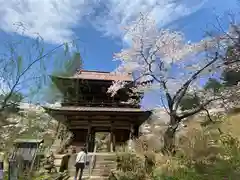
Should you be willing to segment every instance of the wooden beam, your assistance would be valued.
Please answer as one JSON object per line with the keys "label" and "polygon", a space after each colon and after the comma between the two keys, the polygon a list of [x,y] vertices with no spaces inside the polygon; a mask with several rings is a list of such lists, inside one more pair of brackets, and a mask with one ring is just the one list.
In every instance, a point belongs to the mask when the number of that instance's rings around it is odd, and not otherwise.
{"label": "wooden beam", "polygon": [[80,122],[85,122],[87,123],[89,121],[99,123],[112,123],[110,122],[114,121],[114,123],[126,123],[130,125],[130,124],[134,124],[138,122],[139,121],[130,121],[123,119],[115,119],[109,120],[111,119],[107,120],[91,119],[92,120],[80,119],[72,119],[67,121],[68,122],[77,122],[82,123]]}
{"label": "wooden beam", "polygon": [[110,116],[105,116],[103,115],[99,116],[101,115],[97,116],[98,115],[94,116],[79,116],[75,115],[77,116],[68,116],[68,119],[86,119],[87,120],[98,119],[102,120],[100,119],[112,119],[112,117]]}
{"label": "wooden beam", "polygon": [[[93,126],[97,127],[95,126],[99,127],[101,126],[106,127],[110,127],[110,123],[92,123],[92,127]],[[73,126],[77,125],[80,126],[86,126],[84,125],[88,126],[88,124],[86,123],[74,123],[72,124],[67,125],[69,126]],[[130,129],[128,124],[121,124],[115,123],[115,126],[124,126],[128,128],[129,129]]]}
{"label": "wooden beam", "polygon": [[58,111],[62,114],[65,114],[67,116],[86,116],[86,114],[88,114],[92,116],[97,116],[101,115],[108,116],[114,116],[118,117],[120,116],[127,117],[131,116],[133,118],[138,118],[143,116],[145,112],[133,112],[117,111],[92,111],[88,110],[82,111],[77,111],[79,110],[73,111],[62,110]]}
{"label": "wooden beam", "polygon": [[[77,125],[73,126],[69,126],[70,131],[72,129],[86,129],[87,130],[88,129],[88,125],[84,126],[80,125]],[[92,123],[92,128],[99,129],[106,129],[110,130],[111,127],[109,125],[103,126],[105,125],[101,126],[96,126],[93,124]],[[125,130],[129,130],[129,127],[123,126],[118,126],[114,129],[117,130],[122,130],[120,129]]]}
{"label": "wooden beam", "polygon": [[105,120],[103,119],[109,119],[113,120],[118,119],[129,120],[136,119],[135,117],[123,116],[116,116],[100,115],[93,115],[89,116],[83,115],[73,115],[69,116],[68,114],[67,118],[71,120],[72,119],[82,119],[91,120],[96,119],[103,120],[101,119]]}
{"label": "wooden beam", "polygon": [[123,119],[117,119],[109,120],[111,119],[107,120],[100,120],[94,119],[90,120],[84,119],[73,119],[66,121],[70,123],[72,122],[75,123],[88,123],[86,122],[91,121],[97,123],[111,123],[109,122],[114,121],[115,123],[126,124],[130,124],[128,125],[133,124],[138,124],[141,122],[137,121],[131,121]]}
{"label": "wooden beam", "polygon": [[[93,125],[98,126],[109,126],[110,128],[111,121],[91,121],[92,125],[95,126]],[[130,122],[126,121],[114,121],[115,126],[123,126],[130,127]],[[88,121],[70,121],[69,125],[73,125],[71,126],[78,125],[88,125]]]}

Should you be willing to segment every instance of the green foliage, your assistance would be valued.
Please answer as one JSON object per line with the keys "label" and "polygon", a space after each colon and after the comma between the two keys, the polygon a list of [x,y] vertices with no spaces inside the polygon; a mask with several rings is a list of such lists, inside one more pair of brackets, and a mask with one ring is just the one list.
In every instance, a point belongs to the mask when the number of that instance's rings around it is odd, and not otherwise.
{"label": "green foliage", "polygon": [[240,80],[240,71],[228,70],[227,70],[223,72],[222,77],[223,82],[224,80],[224,85],[226,86],[230,86],[237,85]]}
{"label": "green foliage", "polygon": [[[10,96],[8,100],[14,102],[18,103],[22,101],[24,97],[23,96],[21,93],[17,92],[13,92]],[[4,94],[6,95],[2,94],[0,96],[0,102],[4,100],[9,94]]]}
{"label": "green foliage", "polygon": [[199,97],[195,94],[186,94],[183,98],[180,103],[181,110],[188,110],[193,109],[199,106],[200,105],[200,101]]}
{"label": "green foliage", "polygon": [[[52,73],[53,76],[57,76],[68,77],[74,75],[78,69],[82,69],[83,65],[81,57],[79,52],[76,52],[68,58],[67,60],[65,59],[61,61],[58,59],[57,63],[53,72]],[[47,101],[51,103],[56,101],[57,100],[61,99],[62,95],[55,83],[51,80],[49,78],[49,84],[47,88],[44,92],[44,97]],[[67,58],[67,55],[63,57],[65,57]]]}
{"label": "green foliage", "polygon": [[109,180],[113,180],[114,178],[118,180],[144,180],[149,178],[152,176],[152,172],[155,166],[155,156],[154,154],[150,152],[146,153],[145,154],[143,157],[137,155],[137,154],[130,152],[125,152],[117,154],[116,162],[117,162],[117,171],[113,173],[109,176]]}
{"label": "green foliage", "polygon": [[18,56],[17,61],[17,70],[18,76],[19,76],[22,70],[23,62],[23,58],[20,56]]}
{"label": "green foliage", "polygon": [[[14,92],[10,94],[0,94],[0,107],[4,108],[4,112],[5,111],[9,113],[10,112],[14,113],[18,112],[19,108],[19,104],[24,98],[22,94],[18,92]],[[7,100],[6,104],[4,104],[6,100],[7,98]],[[4,106],[6,107],[3,107]]]}
{"label": "green foliage", "polygon": [[[83,68],[83,64],[80,53],[78,52],[74,53],[72,54],[74,55],[70,55],[70,56],[67,60],[65,59],[64,58],[61,62],[58,58],[58,60],[54,70],[53,71],[52,75],[59,76],[68,77],[73,75],[77,72],[76,71]],[[69,57],[66,54],[65,58]]]}
{"label": "green foliage", "polygon": [[217,79],[213,78],[209,78],[207,82],[204,87],[205,90],[212,90],[215,92],[213,93],[218,93],[223,86]]}
{"label": "green foliage", "polygon": [[239,47],[229,46],[226,53],[226,58],[224,58],[225,64],[227,65],[222,74],[222,80],[224,81],[224,85],[226,86],[230,86],[237,85],[240,80],[240,71],[235,70],[234,68],[230,68],[228,67],[229,65],[228,63],[239,60],[238,50],[236,51],[235,49]]}
{"label": "green foliage", "polygon": [[[193,109],[197,107],[199,107],[200,103],[200,100],[198,96],[196,95],[198,94],[186,94],[183,98],[180,103],[181,110],[189,110]],[[213,90],[215,94],[216,93],[220,92],[220,91],[223,86],[223,84],[216,79],[214,78],[209,78],[207,82],[204,87],[205,90]]]}

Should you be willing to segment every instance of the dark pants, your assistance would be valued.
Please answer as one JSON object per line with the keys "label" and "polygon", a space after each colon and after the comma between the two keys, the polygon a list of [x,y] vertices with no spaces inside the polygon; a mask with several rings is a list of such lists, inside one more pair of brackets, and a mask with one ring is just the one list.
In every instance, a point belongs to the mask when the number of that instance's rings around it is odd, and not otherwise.
{"label": "dark pants", "polygon": [[78,173],[80,169],[79,179],[78,180],[82,180],[83,171],[85,167],[85,164],[83,163],[76,163],[75,167],[76,167],[75,179],[77,180],[78,174]]}

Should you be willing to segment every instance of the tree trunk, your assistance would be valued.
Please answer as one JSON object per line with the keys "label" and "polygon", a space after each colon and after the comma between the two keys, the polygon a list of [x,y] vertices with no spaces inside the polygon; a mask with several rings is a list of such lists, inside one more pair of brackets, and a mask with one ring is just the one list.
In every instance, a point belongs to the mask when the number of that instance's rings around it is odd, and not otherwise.
{"label": "tree trunk", "polygon": [[170,120],[170,123],[167,129],[164,134],[164,143],[163,152],[164,154],[173,155],[175,154],[175,134],[179,123],[176,117],[174,116],[172,116]]}

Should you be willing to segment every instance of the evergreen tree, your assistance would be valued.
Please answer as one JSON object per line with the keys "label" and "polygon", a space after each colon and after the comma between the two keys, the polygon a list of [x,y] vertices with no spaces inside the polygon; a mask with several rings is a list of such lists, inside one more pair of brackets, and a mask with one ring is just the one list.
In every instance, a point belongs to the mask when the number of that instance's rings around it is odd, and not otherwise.
{"label": "evergreen tree", "polygon": [[[60,65],[56,66],[55,70],[52,72],[52,76],[57,76],[68,77],[72,76],[79,70],[83,68],[83,64],[80,53],[78,52],[76,52],[66,60],[62,61],[62,62]],[[56,85],[52,80],[54,79],[51,79],[49,83],[49,85],[43,94],[44,94],[44,99],[46,99],[46,101],[50,103],[54,103],[59,100],[61,99],[62,95],[61,93],[56,86]],[[59,64],[59,61],[58,62]]]}

